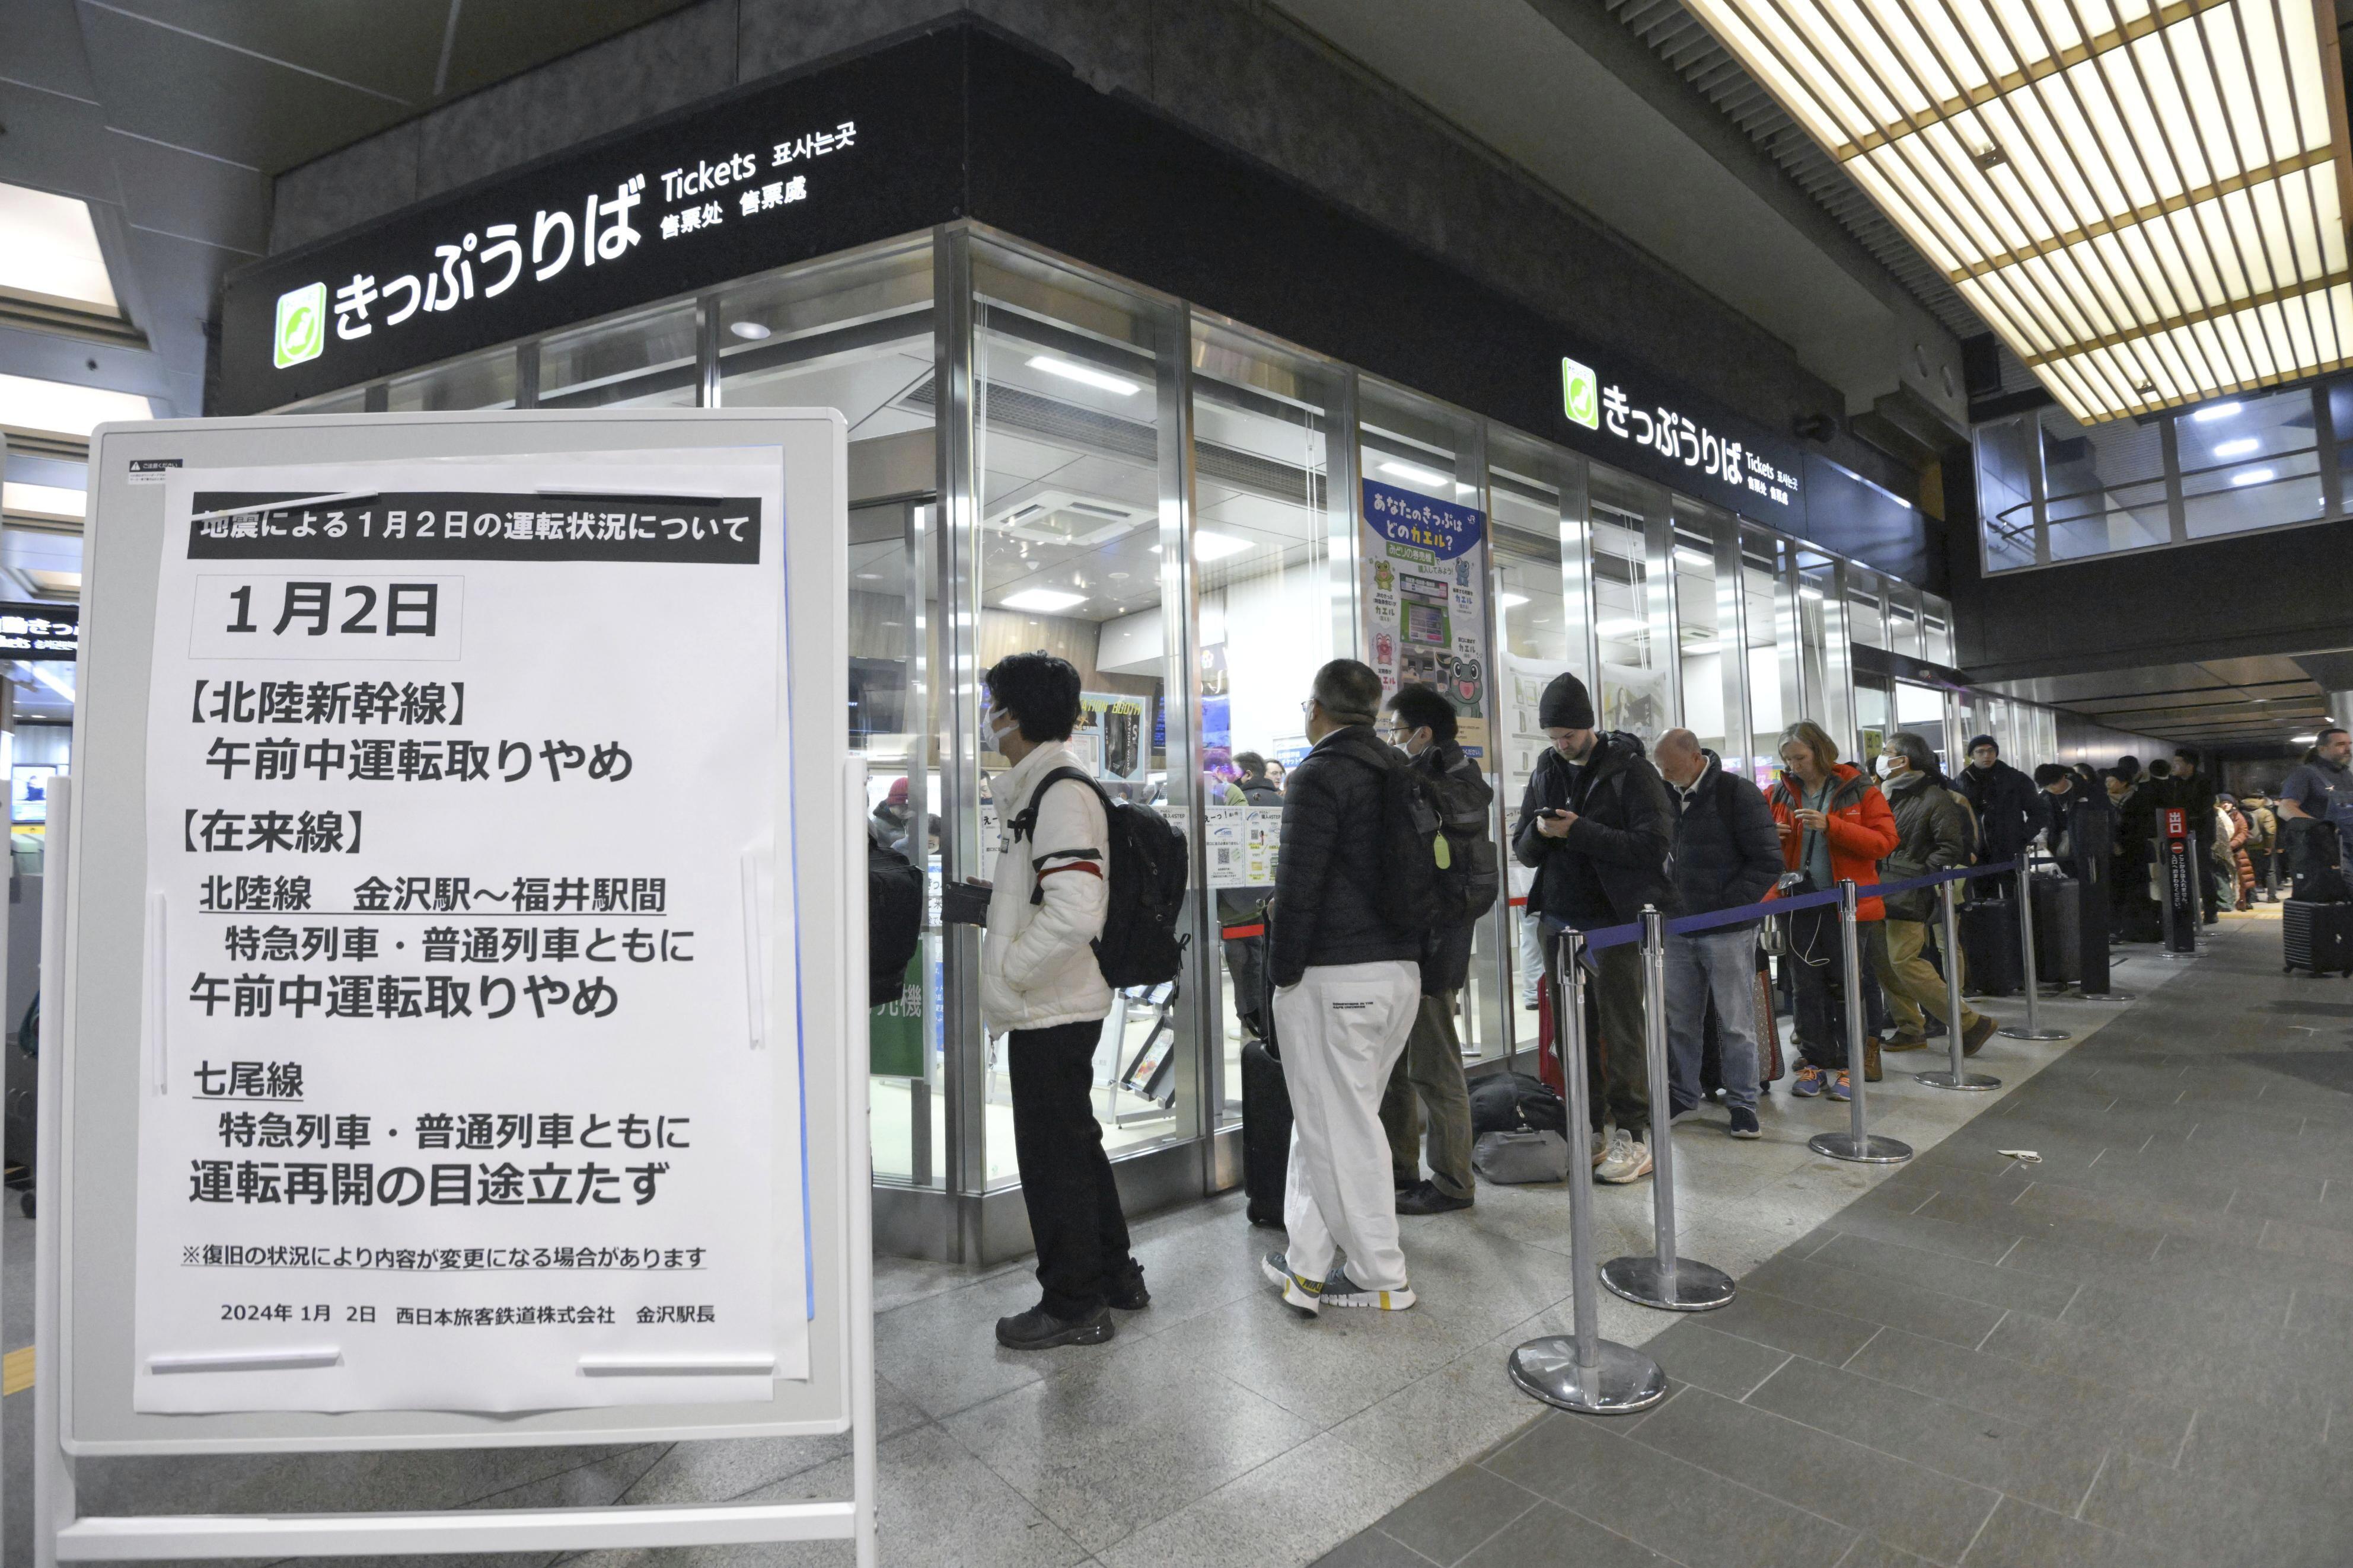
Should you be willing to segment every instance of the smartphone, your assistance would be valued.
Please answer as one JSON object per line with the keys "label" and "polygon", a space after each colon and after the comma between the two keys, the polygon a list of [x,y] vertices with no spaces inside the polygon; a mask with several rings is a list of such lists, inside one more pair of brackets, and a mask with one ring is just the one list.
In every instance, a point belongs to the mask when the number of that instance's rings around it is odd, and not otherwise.
{"label": "smartphone", "polygon": [[1536,814],[1539,817],[1552,819],[1558,819],[1566,817],[1572,814],[1562,808],[1542,808]]}

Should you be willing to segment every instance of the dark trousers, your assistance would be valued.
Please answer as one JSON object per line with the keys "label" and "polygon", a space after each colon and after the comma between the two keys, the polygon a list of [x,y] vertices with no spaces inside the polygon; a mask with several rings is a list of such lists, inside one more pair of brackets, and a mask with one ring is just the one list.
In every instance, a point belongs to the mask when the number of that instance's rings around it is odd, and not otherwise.
{"label": "dark trousers", "polygon": [[[1844,1006],[1847,1001],[1841,934],[1836,908],[1800,910],[1790,918],[1789,954],[1782,963],[1792,977],[1796,1031],[1803,1062],[1822,1070],[1836,1071],[1849,1068]],[[1890,1021],[1877,983],[1877,972],[1888,964],[1884,923],[1875,920],[1857,923],[1858,948],[1862,970],[1860,987],[1865,1035],[1884,1037]]]}
{"label": "dark trousers", "polygon": [[[1591,1123],[1596,1131],[1609,1122],[1647,1141],[1651,1116],[1645,1035],[1641,949],[1637,943],[1623,943],[1606,949],[1594,957],[1598,971],[1588,974],[1586,1027]],[[1557,975],[1557,942],[1545,944],[1547,984]]]}
{"label": "dark trousers", "polygon": [[1099,1020],[1010,1033],[1008,1049],[1015,1145],[1046,1310],[1060,1319],[1086,1318],[1104,1304],[1106,1287],[1132,1268],[1129,1236],[1091,1098],[1092,1062],[1103,1028]]}

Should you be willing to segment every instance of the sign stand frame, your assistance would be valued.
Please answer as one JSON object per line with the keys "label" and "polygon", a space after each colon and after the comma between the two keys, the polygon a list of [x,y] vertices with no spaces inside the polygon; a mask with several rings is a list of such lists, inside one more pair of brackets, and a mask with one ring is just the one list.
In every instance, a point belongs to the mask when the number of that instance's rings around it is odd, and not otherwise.
{"label": "sign stand frame", "polygon": [[[427,1424],[371,1436],[262,1431],[250,1442],[229,1436],[80,1440],[69,1436],[74,1352],[65,1337],[75,1237],[69,1142],[74,1127],[71,1007],[78,1003],[74,930],[81,886],[74,828],[84,780],[51,803],[46,846],[59,873],[44,905],[41,952],[47,992],[40,1026],[35,1318],[39,1372],[34,1388],[34,1568],[69,1563],[557,1551],[849,1540],[860,1568],[875,1568],[877,1474],[866,1016],[865,931],[866,882],[852,849],[865,838],[865,762],[843,742],[804,767],[787,746],[779,794],[826,781],[839,788],[838,831],[786,838],[797,881],[812,845],[836,886],[801,885],[805,907],[839,910],[840,921],[798,921],[803,954],[813,927],[838,931],[832,967],[842,1025],[831,1105],[811,1094],[803,1112],[813,1185],[822,1142],[838,1150],[840,1209],[831,1247],[839,1279],[811,1279],[815,1304],[839,1303],[839,1413],[827,1410],[817,1336],[806,1398],[744,1406],[740,1426],[696,1418],[690,1405],[655,1426],[631,1423],[646,1407],[616,1406],[560,1412],[561,1422],[525,1426],[461,1413],[426,1413]],[[230,1515],[81,1516],[76,1487],[77,1453],[160,1455],[584,1444],[823,1434],[848,1426],[851,1439],[851,1496],[789,1502]],[[633,444],[654,450],[772,444],[806,464],[799,478],[786,462],[786,508],[804,503],[797,534],[820,539],[837,571],[809,573],[800,588],[846,602],[846,430],[837,411],[629,411],[530,414],[287,416],[103,426],[93,436],[92,490],[98,493],[126,449],[142,454],[159,438],[196,447],[219,432],[311,437],[327,445],[374,426],[443,435],[433,426],[473,426],[450,440],[448,456],[542,455]],[[796,633],[788,615],[783,649],[839,631],[838,616]],[[780,518],[776,535],[785,563],[796,552]],[[237,1424],[235,1415],[159,1419]],[[802,730],[804,705],[794,702],[794,730]]]}

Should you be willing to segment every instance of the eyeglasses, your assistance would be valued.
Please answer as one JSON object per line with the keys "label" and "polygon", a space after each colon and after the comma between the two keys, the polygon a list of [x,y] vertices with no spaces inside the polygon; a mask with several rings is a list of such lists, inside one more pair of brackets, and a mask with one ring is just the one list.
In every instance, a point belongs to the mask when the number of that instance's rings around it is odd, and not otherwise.
{"label": "eyeglasses", "polygon": [[1316,700],[1312,697],[1300,702],[1300,710],[1303,715],[1310,715],[1316,705]]}

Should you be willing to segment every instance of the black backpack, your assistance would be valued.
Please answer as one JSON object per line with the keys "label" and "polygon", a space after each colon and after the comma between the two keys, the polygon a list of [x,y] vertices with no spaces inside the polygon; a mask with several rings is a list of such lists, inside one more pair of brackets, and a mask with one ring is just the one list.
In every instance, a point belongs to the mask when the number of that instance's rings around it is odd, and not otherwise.
{"label": "black backpack", "polygon": [[923,872],[902,855],[869,836],[868,910],[870,974],[870,1007],[899,1002],[906,984],[906,972],[919,943],[926,894]]}
{"label": "black backpack", "polygon": [[2281,842],[2291,880],[2290,899],[2297,901],[2342,902],[2353,898],[2343,869],[2340,837],[2334,825],[2327,819],[2291,818],[2282,824]]}
{"label": "black backpack", "polygon": [[1442,875],[1451,868],[1452,847],[1442,830],[1446,814],[1443,802],[1432,778],[1395,755],[1384,763],[1352,751],[1338,753],[1373,772],[1378,781],[1379,810],[1373,851],[1378,869],[1377,906],[1386,923],[1400,931],[1419,934],[1459,924],[1463,895],[1459,889],[1450,893]]}
{"label": "black backpack", "polygon": [[[1051,770],[1037,784],[1027,807],[1009,824],[1016,843],[1029,837],[1035,827],[1039,805],[1046,790],[1058,782],[1071,779],[1085,784],[1104,805],[1109,839],[1106,871],[1108,902],[1103,933],[1092,945],[1105,983],[1115,990],[1159,984],[1177,979],[1187,940],[1176,931],[1188,877],[1187,847],[1182,834],[1151,807],[1112,799],[1093,778],[1078,768],[1062,767]],[[1042,903],[1042,886],[1032,886],[1031,904]]]}
{"label": "black backpack", "polygon": [[1509,1071],[1483,1076],[1472,1081],[1467,1093],[1473,1135],[1521,1131],[1549,1131],[1567,1133],[1567,1107],[1562,1096],[1548,1085],[1528,1075]]}
{"label": "black backpack", "polygon": [[1432,844],[1433,854],[1442,846],[1445,853],[1439,858],[1438,898],[1442,913],[1438,924],[1450,929],[1477,921],[1492,910],[1500,890],[1501,878],[1489,814],[1493,790],[1467,768],[1422,775],[1433,787],[1441,816],[1439,839]]}

